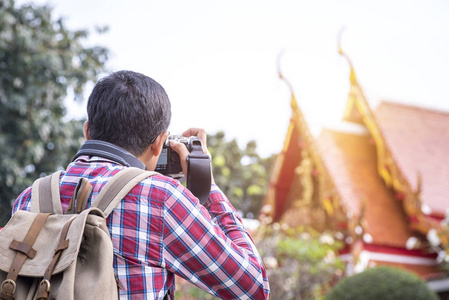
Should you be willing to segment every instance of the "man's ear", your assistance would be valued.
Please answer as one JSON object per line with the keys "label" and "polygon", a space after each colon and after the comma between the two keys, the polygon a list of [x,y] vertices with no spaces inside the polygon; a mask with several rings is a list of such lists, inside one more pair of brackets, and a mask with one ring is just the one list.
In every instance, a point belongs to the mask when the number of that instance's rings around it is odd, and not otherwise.
{"label": "man's ear", "polygon": [[86,140],[90,140],[89,128],[89,124],[88,121],[85,121],[83,125],[84,135]]}
{"label": "man's ear", "polygon": [[155,141],[151,146],[152,154],[155,156],[159,156],[162,150],[163,145],[165,142],[168,136],[168,131],[165,131],[158,136]]}

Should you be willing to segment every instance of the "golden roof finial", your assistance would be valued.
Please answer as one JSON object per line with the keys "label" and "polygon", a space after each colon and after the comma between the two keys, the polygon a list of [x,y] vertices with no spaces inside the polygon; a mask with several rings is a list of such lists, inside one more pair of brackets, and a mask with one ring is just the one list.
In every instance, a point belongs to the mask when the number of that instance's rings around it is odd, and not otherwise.
{"label": "golden roof finial", "polygon": [[338,39],[337,44],[338,42],[338,48],[339,54],[343,56],[347,61],[350,67],[350,81],[352,85],[358,85],[357,79],[355,73],[352,62],[343,50],[342,46],[341,45],[341,41],[342,35],[345,29],[343,26],[338,35]]}
{"label": "golden roof finial", "polygon": [[284,52],[284,50],[282,50],[279,54],[277,60],[277,65],[279,78],[283,80],[287,85],[291,93],[291,107],[293,111],[293,113],[296,113],[297,112],[299,108],[294,94],[293,88],[289,81],[283,76],[281,69],[281,58]]}

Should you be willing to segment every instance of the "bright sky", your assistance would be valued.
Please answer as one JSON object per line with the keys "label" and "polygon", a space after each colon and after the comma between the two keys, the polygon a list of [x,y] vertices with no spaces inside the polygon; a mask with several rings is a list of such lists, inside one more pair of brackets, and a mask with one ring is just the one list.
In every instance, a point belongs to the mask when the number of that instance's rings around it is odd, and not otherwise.
{"label": "bright sky", "polygon": [[[180,133],[190,127],[204,127],[210,134],[222,129],[228,138],[235,138],[243,145],[252,138],[257,141],[259,154],[266,156],[281,151],[291,114],[289,89],[277,76],[277,56],[282,52],[281,67],[283,74],[292,84],[299,103],[314,130],[322,126],[332,126],[341,118],[349,87],[349,66],[337,51],[337,38],[343,27],[342,46],[354,64],[359,81],[373,106],[380,100],[387,100],[449,111],[449,0],[406,1],[382,0],[373,1],[357,0],[338,1],[332,0],[307,1],[297,0],[229,0],[225,1],[213,0],[107,0],[34,0],[37,4],[49,3],[54,9],[55,16],[62,16],[71,29],[90,29],[92,33],[88,43],[106,46],[111,52],[108,68],[112,71],[127,69],[144,73],[162,84],[171,98],[173,113],[171,133]],[[85,104],[79,106],[70,101],[73,115],[84,115]],[[93,27],[109,25],[109,32],[100,36],[93,33]]]}

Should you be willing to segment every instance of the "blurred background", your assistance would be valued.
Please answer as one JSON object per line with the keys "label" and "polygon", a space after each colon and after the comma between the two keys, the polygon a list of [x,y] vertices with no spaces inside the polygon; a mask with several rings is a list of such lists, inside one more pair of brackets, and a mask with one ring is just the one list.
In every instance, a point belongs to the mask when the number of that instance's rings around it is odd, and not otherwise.
{"label": "blurred background", "polygon": [[[86,102],[94,84],[98,79],[114,71],[126,69],[144,73],[163,85],[171,99],[173,112],[170,132],[177,135],[190,127],[203,127],[209,132],[208,145],[212,154],[214,175],[217,183],[246,220],[249,228],[255,223],[254,236],[269,271],[275,299],[321,299],[358,261],[347,258],[359,250],[355,238],[367,244],[365,227],[350,223],[357,219],[345,215],[344,198],[334,205],[343,215],[346,228],[318,230],[312,226],[293,227],[286,218],[260,224],[259,214],[264,204],[276,205],[277,198],[270,197],[270,188],[280,182],[279,169],[274,168],[276,159],[290,140],[292,114],[317,137],[322,130],[331,128],[344,131],[347,124],[341,122],[351,87],[349,62],[337,52],[340,45],[352,63],[361,89],[369,106],[374,110],[382,100],[449,113],[449,2],[441,0],[417,1],[330,1],[296,1],[292,0],[264,1],[173,0],[165,1],[139,0],[118,1],[82,0],[0,0],[0,227],[9,220],[14,199],[37,178],[65,167],[83,142],[82,123],[86,118]],[[303,170],[292,164],[290,177],[303,176],[291,186],[291,194],[313,176],[312,201],[328,183],[315,168],[305,171],[303,162],[317,166],[311,139],[302,132],[295,132],[305,141],[306,155],[301,144],[296,154]],[[210,299],[205,293],[181,284],[177,293],[183,299]],[[298,219],[298,206],[304,199],[300,197],[282,207],[294,219]],[[308,213],[317,207],[334,221],[324,204],[326,199],[319,198],[320,205],[311,205],[299,213]],[[291,89],[279,76],[280,70],[295,94],[301,117],[291,107]],[[430,247],[422,233],[409,235]],[[443,243],[443,254],[440,263],[449,251],[449,243]],[[390,198],[406,196],[393,189]]]}

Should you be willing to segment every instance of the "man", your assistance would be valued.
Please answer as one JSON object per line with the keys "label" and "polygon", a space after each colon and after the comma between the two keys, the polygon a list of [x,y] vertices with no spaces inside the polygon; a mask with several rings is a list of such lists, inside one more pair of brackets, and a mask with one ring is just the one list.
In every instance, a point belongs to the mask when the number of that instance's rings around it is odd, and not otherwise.
{"label": "man", "polygon": [[[167,294],[174,300],[174,274],[179,275],[204,290],[223,299],[267,299],[269,294],[268,280],[260,257],[249,234],[244,227],[239,216],[226,197],[212,181],[211,192],[205,206],[201,205],[196,197],[177,180],[158,174],[145,179],[133,188],[109,216],[107,222],[114,247],[114,267],[119,279],[121,299],[163,299]],[[168,135],[167,129],[171,118],[170,102],[163,88],[155,81],[144,75],[129,71],[119,71],[104,78],[96,84],[88,101],[88,121],[83,125],[86,141],[60,178],[60,188],[63,211],[67,208],[79,177],[86,177],[94,189],[87,205],[93,202],[101,189],[112,176],[124,168],[131,166],[154,171],[164,143]],[[13,210],[30,210],[31,186],[21,194],[14,203]],[[180,155],[183,172],[187,172],[186,158],[189,152],[183,143],[172,143],[171,147]],[[206,132],[200,129],[188,129],[183,135],[200,137],[206,152]]]}

